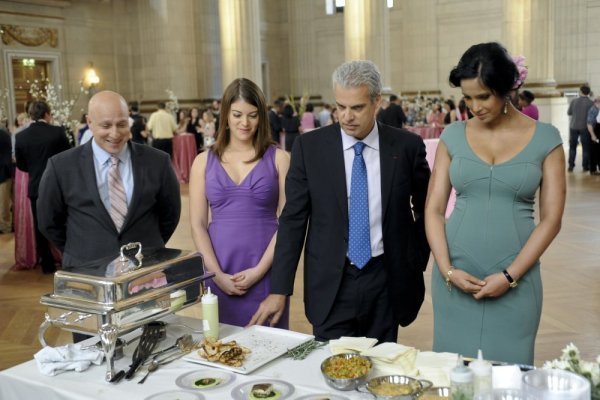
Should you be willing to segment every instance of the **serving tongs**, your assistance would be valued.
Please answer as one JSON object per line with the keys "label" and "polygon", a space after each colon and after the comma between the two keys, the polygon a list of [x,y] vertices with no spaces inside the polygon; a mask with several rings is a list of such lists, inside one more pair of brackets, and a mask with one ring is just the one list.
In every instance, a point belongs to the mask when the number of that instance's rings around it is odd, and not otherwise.
{"label": "serving tongs", "polygon": [[117,383],[124,377],[129,380],[132,379],[135,373],[140,366],[152,352],[161,338],[164,332],[164,326],[157,324],[146,324],[144,327],[137,346],[132,357],[132,363],[128,371],[121,370],[115,375],[111,381],[113,383]]}

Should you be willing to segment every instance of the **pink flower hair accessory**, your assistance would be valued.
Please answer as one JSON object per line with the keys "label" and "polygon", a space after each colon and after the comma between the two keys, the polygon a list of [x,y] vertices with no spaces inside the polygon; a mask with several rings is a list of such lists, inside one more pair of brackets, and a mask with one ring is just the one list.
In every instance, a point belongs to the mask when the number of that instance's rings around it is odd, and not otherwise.
{"label": "pink flower hair accessory", "polygon": [[517,89],[523,85],[528,74],[528,69],[525,63],[525,57],[521,55],[513,56],[512,59],[517,68],[519,74],[512,88],[513,89]]}

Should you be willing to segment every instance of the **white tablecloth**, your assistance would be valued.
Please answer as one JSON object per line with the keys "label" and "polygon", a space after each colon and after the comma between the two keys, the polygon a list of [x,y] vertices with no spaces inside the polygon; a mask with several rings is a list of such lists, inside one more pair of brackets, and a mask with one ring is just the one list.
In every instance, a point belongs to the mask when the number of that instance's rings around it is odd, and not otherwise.
{"label": "white tablecloth", "polygon": [[[123,380],[117,384],[107,383],[104,378],[106,370],[105,364],[94,366],[83,372],[67,372],[51,377],[42,375],[33,360],[0,372],[0,400],[33,399],[56,400],[79,400],[83,399],[96,400],[142,400],[156,393],[172,390],[182,390],[175,383],[177,377],[183,374],[206,366],[181,360],[160,367],[157,371],[152,373],[143,385],[137,384],[145,371],[139,371],[132,381]],[[294,399],[303,395],[314,393],[335,393],[353,399],[369,399],[373,397],[355,392],[340,392],[329,388],[321,376],[320,367],[321,361],[332,354],[326,346],[311,353],[307,359],[298,361],[282,357],[266,365],[247,375],[235,374],[235,379],[226,386],[216,389],[197,391],[209,400],[232,399],[231,393],[232,389],[245,382],[269,378],[287,381],[296,388],[289,398]],[[174,342],[175,338],[186,332],[185,328],[172,326],[168,328],[168,336],[163,346]],[[115,362],[117,371],[128,367],[135,344],[125,350],[126,356]],[[221,337],[237,332],[240,328],[227,325],[221,325]],[[182,317],[186,324],[200,328],[200,321]]]}

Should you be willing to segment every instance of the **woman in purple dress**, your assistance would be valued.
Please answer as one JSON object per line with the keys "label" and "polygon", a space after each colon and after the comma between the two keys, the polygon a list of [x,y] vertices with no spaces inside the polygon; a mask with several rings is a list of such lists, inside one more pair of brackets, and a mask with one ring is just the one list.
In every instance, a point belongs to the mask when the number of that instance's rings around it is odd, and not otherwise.
{"label": "woman in purple dress", "polygon": [[[219,299],[219,316],[221,322],[239,326],[247,325],[261,302],[270,292],[270,273],[278,225],[278,217],[285,202],[284,184],[289,165],[289,156],[272,143],[266,102],[263,93],[257,85],[248,79],[241,78],[233,81],[224,92],[217,140],[211,149],[198,155],[192,167],[189,189],[192,236],[197,249],[203,256],[206,270],[217,274],[209,285]],[[288,329],[289,316],[288,306],[277,327]]]}

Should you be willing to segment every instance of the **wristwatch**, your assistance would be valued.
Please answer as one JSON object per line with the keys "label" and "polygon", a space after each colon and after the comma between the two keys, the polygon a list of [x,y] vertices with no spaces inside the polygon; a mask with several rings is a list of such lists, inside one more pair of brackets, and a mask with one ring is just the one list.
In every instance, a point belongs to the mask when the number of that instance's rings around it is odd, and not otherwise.
{"label": "wristwatch", "polygon": [[513,279],[511,275],[506,271],[508,270],[503,270],[502,272],[508,281],[509,283],[510,288],[514,288],[518,286],[518,282]]}

